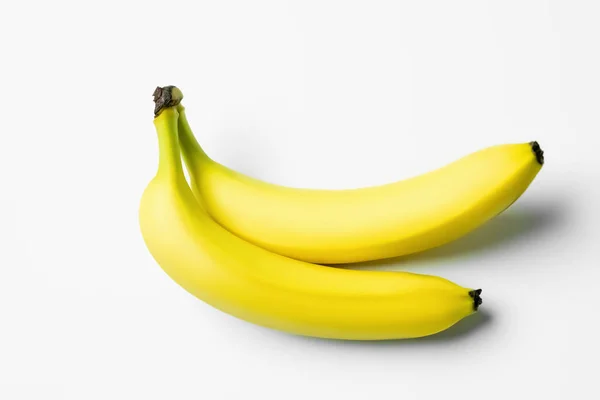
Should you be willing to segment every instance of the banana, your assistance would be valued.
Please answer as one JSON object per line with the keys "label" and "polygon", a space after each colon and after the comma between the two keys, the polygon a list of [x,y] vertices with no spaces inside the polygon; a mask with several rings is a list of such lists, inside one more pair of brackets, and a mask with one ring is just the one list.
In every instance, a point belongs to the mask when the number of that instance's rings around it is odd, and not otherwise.
{"label": "banana", "polygon": [[481,303],[480,291],[464,288],[443,278],[404,272],[350,270],[311,264],[272,253],[239,238],[219,225],[200,207],[184,176],[179,144],[177,124],[179,113],[171,100],[159,103],[165,105],[154,120],[159,142],[159,164],[157,173],[145,189],[140,203],[139,220],[145,244],[156,261],[172,279],[190,293],[217,309],[252,323],[290,333],[316,337],[355,340],[370,340],[411,338],[430,335],[446,329],[465,317],[475,312]]}
{"label": "banana", "polygon": [[273,252],[303,261],[327,264],[349,263],[394,257],[427,250],[452,241],[470,232],[506,209],[523,194],[542,167],[544,160],[542,150],[537,142],[493,146],[468,155],[444,167],[410,179],[380,186],[348,190],[315,190],[284,187],[254,179],[232,170],[214,161],[203,151],[193,134],[186,117],[185,108],[179,103],[179,132],[183,157],[191,178],[192,190],[211,216],[221,225],[239,237]]}

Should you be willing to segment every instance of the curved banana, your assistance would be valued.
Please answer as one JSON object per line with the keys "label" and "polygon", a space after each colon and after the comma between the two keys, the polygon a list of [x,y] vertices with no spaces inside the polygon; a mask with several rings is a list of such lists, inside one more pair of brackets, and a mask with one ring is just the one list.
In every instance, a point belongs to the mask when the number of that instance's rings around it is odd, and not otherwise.
{"label": "curved banana", "polygon": [[421,337],[444,330],[475,311],[481,303],[480,290],[466,289],[442,278],[403,272],[366,271],[347,270],[311,264],[275,254],[240,239],[217,224],[198,204],[184,177],[178,141],[177,124],[178,113],[175,107],[166,107],[154,120],[159,140],[159,166],[157,174],[144,191],[139,210],[140,225],[145,243],[156,261],[171,278],[189,292],[214,307],[244,320],[267,327],[296,334],[328,338],[370,340]]}
{"label": "curved banana", "polygon": [[414,178],[380,186],[349,190],[322,190],[298,189],[271,184],[249,177],[225,167],[209,158],[197,142],[187,121],[184,107],[179,104],[179,131],[182,151],[191,179],[192,189],[212,217],[221,225],[238,236],[265,249],[293,258],[315,263],[331,264],[357,262],[394,257],[430,249],[452,241],[470,232],[503,211],[522,195],[542,167],[543,153],[537,142],[494,146],[471,154],[441,168]]}

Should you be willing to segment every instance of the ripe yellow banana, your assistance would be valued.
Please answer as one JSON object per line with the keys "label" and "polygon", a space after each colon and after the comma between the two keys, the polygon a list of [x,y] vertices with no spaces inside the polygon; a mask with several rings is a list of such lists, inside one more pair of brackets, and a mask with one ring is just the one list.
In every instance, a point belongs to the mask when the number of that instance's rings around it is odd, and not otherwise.
{"label": "ripe yellow banana", "polygon": [[165,106],[154,121],[159,141],[159,165],[157,174],[147,187],[142,197],[139,212],[140,225],[145,243],[156,261],[171,278],[189,292],[214,307],[244,320],[260,325],[296,334],[328,338],[370,340],[420,337],[444,330],[475,311],[481,303],[480,290],[467,289],[439,277],[402,272],[346,270],[307,263],[275,254],[240,239],[216,223],[198,204],[184,177],[177,131],[178,112],[172,101],[158,102]]}
{"label": "ripe yellow banana", "polygon": [[461,237],[502,212],[522,195],[542,167],[544,155],[537,142],[493,146],[466,156],[444,167],[414,178],[380,186],[349,190],[315,190],[284,187],[257,180],[232,170],[212,160],[202,149],[195,138],[187,121],[184,107],[179,104],[179,131],[182,153],[191,178],[192,190],[208,212],[218,223],[241,238],[276,253],[308,262],[330,264],[356,262],[400,256],[433,248]]}

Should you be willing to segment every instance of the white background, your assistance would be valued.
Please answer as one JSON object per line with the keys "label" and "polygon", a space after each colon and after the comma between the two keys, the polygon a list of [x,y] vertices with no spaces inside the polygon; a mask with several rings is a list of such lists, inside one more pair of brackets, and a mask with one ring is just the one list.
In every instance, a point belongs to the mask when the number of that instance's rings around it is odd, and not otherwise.
{"label": "white background", "polygon": [[[596,1],[332,1],[228,1],[68,2],[58,1],[2,1],[0,23],[2,95],[0,101],[0,399],[440,399],[597,398],[598,316],[600,165],[598,154],[600,127],[600,3]],[[210,308],[183,291],[164,274],[145,249],[137,222],[138,201],[157,166],[157,142],[152,121],[152,92],[157,85],[177,85],[184,91],[189,120],[207,152],[224,164],[261,179],[292,186],[342,188],[390,182],[433,169],[470,152],[493,144],[539,140],[548,161],[526,194],[504,214],[464,239],[429,253],[360,268],[393,268],[441,275],[463,285],[484,288],[481,312],[442,334],[419,340],[373,343],[340,342],[296,337],[252,326]]]}

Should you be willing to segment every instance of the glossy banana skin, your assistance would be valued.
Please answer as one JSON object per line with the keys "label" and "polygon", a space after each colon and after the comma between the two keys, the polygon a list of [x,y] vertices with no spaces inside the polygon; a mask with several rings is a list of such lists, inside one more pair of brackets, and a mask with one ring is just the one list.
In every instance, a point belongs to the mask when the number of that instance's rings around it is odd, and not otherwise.
{"label": "glossy banana skin", "polygon": [[296,260],[272,253],[235,236],[215,222],[198,204],[184,177],[178,140],[178,112],[175,106],[162,109],[154,121],[159,139],[159,166],[157,174],[147,187],[142,196],[139,213],[140,226],[145,243],[155,260],[172,279],[193,295],[216,308],[247,321],[263,326],[295,334],[335,339],[368,340],[411,338],[430,335],[446,329],[465,317],[475,312],[481,302],[480,291],[462,287],[443,278],[403,272],[359,271],[322,266]]}
{"label": "glossy banana skin", "polygon": [[396,257],[430,249],[452,241],[472,231],[505,210],[523,194],[540,170],[543,163],[543,154],[537,142],[493,146],[468,155],[446,166],[414,178],[380,186],[349,190],[316,190],[291,188],[268,183],[243,175],[216,162],[206,155],[195,138],[186,117],[185,108],[180,104],[179,132],[183,157],[191,178],[192,189],[210,215],[221,225],[238,236],[268,250],[296,259],[315,263],[332,264],[357,262]]}

